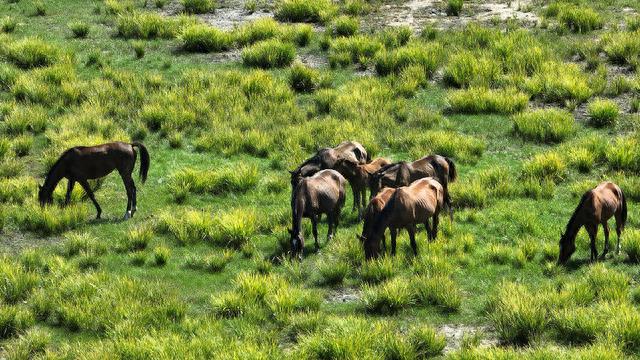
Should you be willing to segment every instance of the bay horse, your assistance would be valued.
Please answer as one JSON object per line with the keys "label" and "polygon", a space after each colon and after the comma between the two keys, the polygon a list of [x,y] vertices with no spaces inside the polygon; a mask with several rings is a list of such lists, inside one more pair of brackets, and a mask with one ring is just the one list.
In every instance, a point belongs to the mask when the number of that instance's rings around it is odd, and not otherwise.
{"label": "bay horse", "polygon": [[608,221],[611,217],[615,217],[616,224],[617,242],[616,254],[620,251],[620,235],[626,223],[627,217],[627,204],[625,196],[623,192],[618,185],[608,181],[603,182],[593,189],[586,192],[582,197],[567,225],[564,233],[561,233],[561,237],[559,245],[560,249],[558,263],[566,263],[576,249],[575,242],[576,236],[583,225],[587,231],[590,238],[590,243],[591,253],[590,260],[594,261],[598,259],[598,254],[596,246],[596,240],[598,227],[601,223],[603,227],[605,238],[604,249],[600,259],[604,259],[609,250],[609,232]]}
{"label": "bay horse", "polygon": [[101,215],[101,209],[88,182],[91,179],[98,179],[106,176],[114,170],[118,171],[125,185],[128,201],[124,218],[127,219],[133,216],[136,211],[136,188],[132,176],[136,159],[136,152],[134,148],[139,148],[141,163],[139,175],[143,184],[146,180],[150,163],[149,154],[145,146],[138,142],[129,143],[119,142],[115,142],[94,146],[77,146],[64,151],[48,172],[43,185],[39,187],[38,198],[41,206],[53,203],[52,195],[58,183],[65,177],[68,181],[67,190],[65,200],[65,206],[69,203],[72,191],[76,182],[80,184],[97,209],[97,220]]}
{"label": "bay horse", "polygon": [[[440,182],[430,176],[415,181],[408,186],[398,187],[376,217],[373,224],[361,238],[364,244],[365,256],[368,259],[378,256],[380,241],[384,239],[384,232],[388,227],[391,231],[392,255],[395,255],[397,230],[403,228],[408,231],[411,245],[415,256],[417,252],[417,245],[415,240],[416,228],[417,224],[425,224],[429,242],[437,238],[439,214],[444,204],[444,190]],[[429,218],[433,218],[433,225],[429,226]]]}
{"label": "bay horse", "polygon": [[439,181],[443,187],[445,204],[449,211],[449,217],[453,221],[453,210],[448,189],[448,184],[457,180],[457,171],[454,162],[449,158],[438,155],[429,155],[410,163],[403,161],[385,166],[380,169],[371,175],[369,185],[372,198],[382,187],[395,187],[406,186],[419,179],[427,177],[432,177]]}
{"label": "bay horse", "polygon": [[[377,217],[382,211],[386,204],[396,191],[396,188],[385,187],[376,195],[372,198],[364,212],[364,217],[362,234],[358,237],[362,244],[373,248],[365,249],[365,254],[378,254],[380,250],[378,245],[379,243],[366,242],[366,236],[371,233],[373,224]],[[386,251],[386,242],[384,236],[382,236],[382,241],[383,251]],[[395,231],[395,229],[391,229],[391,231]],[[395,238],[395,235],[391,236]]]}
{"label": "bay horse", "polygon": [[353,208],[358,210],[358,220],[362,220],[362,214],[363,208],[366,202],[366,192],[369,182],[370,176],[384,166],[391,164],[390,160],[383,158],[377,158],[370,162],[365,164],[360,164],[350,159],[344,158],[338,160],[336,164],[335,169],[343,175],[349,182],[351,186],[354,199]]}
{"label": "bay horse", "polygon": [[292,256],[298,255],[301,259],[304,247],[304,239],[302,233],[302,221],[303,217],[311,220],[316,249],[319,248],[317,229],[317,225],[321,215],[326,213],[328,220],[328,226],[327,241],[331,240],[335,234],[339,221],[340,214],[345,201],[345,179],[341,174],[334,170],[330,169],[326,169],[318,172],[312,176],[302,179],[296,187],[292,195],[291,201],[292,215],[292,228],[289,229],[292,252]]}
{"label": "bay horse", "polygon": [[290,171],[292,191],[301,179],[312,175],[323,169],[335,169],[336,163],[339,159],[348,159],[361,164],[367,163],[370,159],[368,154],[362,144],[354,141],[345,141],[333,148],[324,148],[320,149],[310,158],[304,162],[294,170]]}

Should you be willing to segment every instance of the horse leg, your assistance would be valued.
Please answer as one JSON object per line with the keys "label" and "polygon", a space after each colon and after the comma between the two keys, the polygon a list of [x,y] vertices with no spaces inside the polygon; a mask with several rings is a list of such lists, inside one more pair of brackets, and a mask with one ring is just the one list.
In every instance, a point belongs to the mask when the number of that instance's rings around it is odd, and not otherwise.
{"label": "horse leg", "polygon": [[620,249],[620,239],[622,228],[622,220],[617,214],[616,216],[616,230],[617,238],[616,255],[619,255]]}
{"label": "horse leg", "polygon": [[585,226],[585,227],[587,231],[590,238],[590,241],[591,255],[590,259],[592,262],[597,260],[598,256],[596,245],[597,232],[598,228],[597,224],[589,224]]}
{"label": "horse leg", "polygon": [[352,211],[359,209],[359,192],[357,188],[357,186],[351,185],[352,192],[353,196],[353,202]]}
{"label": "horse leg", "polygon": [[439,214],[440,213],[436,212],[433,217],[432,234],[432,239],[434,240],[437,238],[439,221]]}
{"label": "horse leg", "polygon": [[391,250],[392,256],[395,256],[396,254],[396,247],[397,229],[391,228],[390,227],[391,243]]}
{"label": "horse leg", "polygon": [[96,200],[93,192],[88,182],[84,179],[79,179],[81,180],[77,180],[88,196],[93,203],[97,211],[97,214],[96,219],[100,219],[101,215],[101,208]]}
{"label": "horse leg", "polygon": [[71,199],[71,195],[75,184],[75,180],[71,178],[68,179],[68,180],[66,196],[65,197],[65,206],[69,204]]}
{"label": "horse leg", "polygon": [[124,215],[124,219],[130,219],[133,215],[132,209],[133,205],[133,200],[135,192],[134,188],[135,188],[131,174],[128,174],[124,171],[119,171],[125,187],[127,195],[127,207]]}
{"label": "horse leg", "polygon": [[315,215],[311,217],[312,227],[312,231],[314,238],[316,250],[320,248],[318,240],[318,233],[317,229],[318,219]]}
{"label": "horse leg", "polygon": [[605,221],[602,222],[602,223],[605,239],[604,249],[603,252],[600,257],[601,260],[604,260],[607,253],[608,253],[609,249],[609,230],[608,223]]}
{"label": "horse leg", "polygon": [[449,214],[450,221],[453,222],[453,214],[454,210],[453,210],[451,197],[448,190],[448,186],[444,188],[445,196],[445,203],[447,207]]}
{"label": "horse leg", "polygon": [[410,226],[406,228],[409,234],[410,242],[410,243],[415,256],[419,255],[418,254],[417,250],[417,246],[415,236],[416,230],[415,226]]}
{"label": "horse leg", "polygon": [[425,222],[425,228],[427,235],[428,240],[431,241],[432,239],[432,229],[430,225],[429,218],[427,218]]}

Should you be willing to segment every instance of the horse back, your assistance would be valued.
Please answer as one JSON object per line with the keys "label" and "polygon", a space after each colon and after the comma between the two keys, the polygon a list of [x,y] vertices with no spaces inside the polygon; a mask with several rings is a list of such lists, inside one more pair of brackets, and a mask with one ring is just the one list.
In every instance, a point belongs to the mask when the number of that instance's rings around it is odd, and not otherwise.
{"label": "horse back", "polygon": [[623,200],[622,190],[615,184],[611,182],[603,182],[591,191],[593,196],[593,201],[594,213],[599,216],[601,221],[605,221],[610,218],[621,209]]}
{"label": "horse back", "polygon": [[304,184],[305,196],[309,205],[309,211],[316,213],[325,213],[333,210],[336,206],[340,206],[344,203],[345,195],[345,181],[344,177],[334,170],[327,169],[321,171],[310,177],[303,180]]}

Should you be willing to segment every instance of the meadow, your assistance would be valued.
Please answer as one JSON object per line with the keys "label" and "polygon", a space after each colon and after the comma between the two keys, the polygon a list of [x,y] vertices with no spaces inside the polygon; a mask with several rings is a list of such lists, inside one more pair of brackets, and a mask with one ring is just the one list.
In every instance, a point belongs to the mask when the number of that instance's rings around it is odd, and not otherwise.
{"label": "meadow", "polygon": [[[405,5],[401,0],[0,0],[0,359],[161,359],[184,358],[255,359],[412,359],[435,358],[468,359],[635,359],[640,352],[640,77],[640,4],[634,0],[537,0],[497,4],[538,19],[533,27],[516,18],[476,18],[482,2],[455,0],[425,2],[433,18],[391,26],[377,20]],[[450,187],[455,210],[454,221],[442,216],[438,239],[429,243],[421,226],[418,235],[418,256],[413,255],[406,232],[399,234],[397,255],[367,261],[357,236],[363,230],[349,190],[336,236],[325,242],[326,221],[320,224],[321,248],[314,249],[309,220],[304,220],[305,257],[300,261],[288,258],[291,217],[289,172],[318,150],[347,140],[360,141],[372,156],[411,161],[433,153],[455,160],[459,177]],[[132,219],[122,220],[127,195],[117,174],[91,183],[102,208],[102,219],[96,220],[93,205],[77,185],[69,205],[64,207],[65,181],[54,192],[54,205],[40,207],[36,193],[48,170],[66,148],[114,141],[143,141],[152,156],[147,183],[136,180],[139,210]],[[583,193],[606,179],[618,183],[629,201],[629,220],[622,236],[622,251],[590,264],[587,232],[579,233],[576,252],[566,266],[557,265],[559,237]],[[220,25],[239,13],[244,15],[230,27]],[[602,250],[604,239],[600,230],[597,249]]]}

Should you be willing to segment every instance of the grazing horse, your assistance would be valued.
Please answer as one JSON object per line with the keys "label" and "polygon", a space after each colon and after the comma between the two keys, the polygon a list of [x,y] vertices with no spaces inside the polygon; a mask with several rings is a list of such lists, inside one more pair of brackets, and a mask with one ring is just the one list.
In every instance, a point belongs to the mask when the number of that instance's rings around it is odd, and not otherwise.
{"label": "grazing horse", "polygon": [[333,148],[323,148],[317,151],[315,155],[308,159],[293,171],[290,171],[292,188],[293,190],[301,179],[312,175],[323,169],[335,169],[336,163],[339,159],[348,159],[360,164],[364,164],[370,160],[369,156],[364,148],[360,143],[353,141],[346,141]]}
{"label": "grazing horse", "polygon": [[453,220],[453,211],[450,196],[448,190],[448,183],[456,181],[457,173],[454,162],[449,158],[438,155],[430,155],[409,163],[403,161],[385,166],[380,169],[370,177],[369,185],[372,197],[383,187],[395,187],[406,186],[419,179],[427,177],[432,177],[438,180],[443,187],[445,204],[449,211],[450,220]]}
{"label": "grazing horse", "polygon": [[305,217],[310,219],[312,223],[312,229],[316,248],[319,248],[317,229],[317,224],[322,214],[326,214],[328,219],[328,228],[327,241],[331,240],[335,234],[338,224],[341,210],[345,201],[345,180],[343,176],[335,170],[327,169],[318,172],[314,175],[303,179],[299,182],[294,191],[291,198],[292,218],[292,229],[289,229],[292,252],[292,256],[298,255],[301,259],[304,246],[304,239],[302,233],[302,218]]}
{"label": "grazing horse", "polygon": [[[380,250],[378,245],[379,243],[366,242],[366,236],[371,233],[373,225],[377,217],[382,211],[386,204],[396,191],[396,188],[385,187],[375,196],[371,200],[365,210],[364,217],[362,235],[358,237],[364,246],[374,247],[373,248],[365,249],[365,254],[378,254]],[[382,239],[383,250],[386,251],[386,242],[383,234]],[[395,232],[395,229],[390,230]]]}
{"label": "grazing horse", "polygon": [[[376,217],[373,224],[362,237],[366,259],[378,256],[380,241],[384,239],[384,232],[388,227],[391,231],[392,255],[395,255],[397,230],[403,228],[408,231],[413,252],[417,256],[417,245],[415,240],[416,228],[417,224],[425,224],[429,241],[433,240],[437,237],[439,214],[444,204],[444,190],[440,182],[433,178],[429,177],[417,180],[408,186],[398,188],[384,206],[382,210]],[[433,218],[433,226],[429,226],[429,218]]]}
{"label": "grazing horse", "polygon": [[366,199],[366,190],[369,183],[370,176],[384,166],[388,165],[392,162],[384,158],[377,158],[366,164],[360,164],[350,159],[345,158],[337,161],[335,169],[343,175],[349,182],[351,186],[354,198],[353,209],[358,209],[358,220],[362,219],[362,212]]}
{"label": "grazing horse", "polygon": [[603,252],[600,259],[604,259],[609,250],[609,233],[608,220],[615,215],[616,225],[616,231],[618,239],[616,252],[619,253],[620,247],[620,236],[626,222],[627,216],[627,203],[623,191],[615,184],[611,182],[603,182],[595,188],[586,192],[581,199],[566,227],[565,233],[561,233],[559,258],[558,263],[566,263],[576,249],[575,242],[577,234],[583,225],[588,232],[590,239],[591,254],[590,261],[598,260],[598,255],[596,245],[597,232],[599,223],[603,226],[605,237],[605,243]]}
{"label": "grazing horse", "polygon": [[146,180],[150,162],[148,151],[142,143],[134,142],[135,143],[114,142],[90,147],[80,146],[71,148],[65,151],[55,163],[49,171],[42,186],[39,186],[38,198],[41,206],[52,203],[52,195],[58,183],[65,177],[68,181],[68,185],[65,200],[65,205],[69,203],[73,187],[77,181],[81,185],[97,209],[97,219],[101,217],[101,209],[88,182],[89,179],[96,179],[104,177],[111,173],[114,169],[118,171],[125,185],[128,201],[124,218],[129,219],[136,211],[136,188],[132,176],[136,159],[136,146],[140,151],[141,164],[139,173],[142,183]]}

